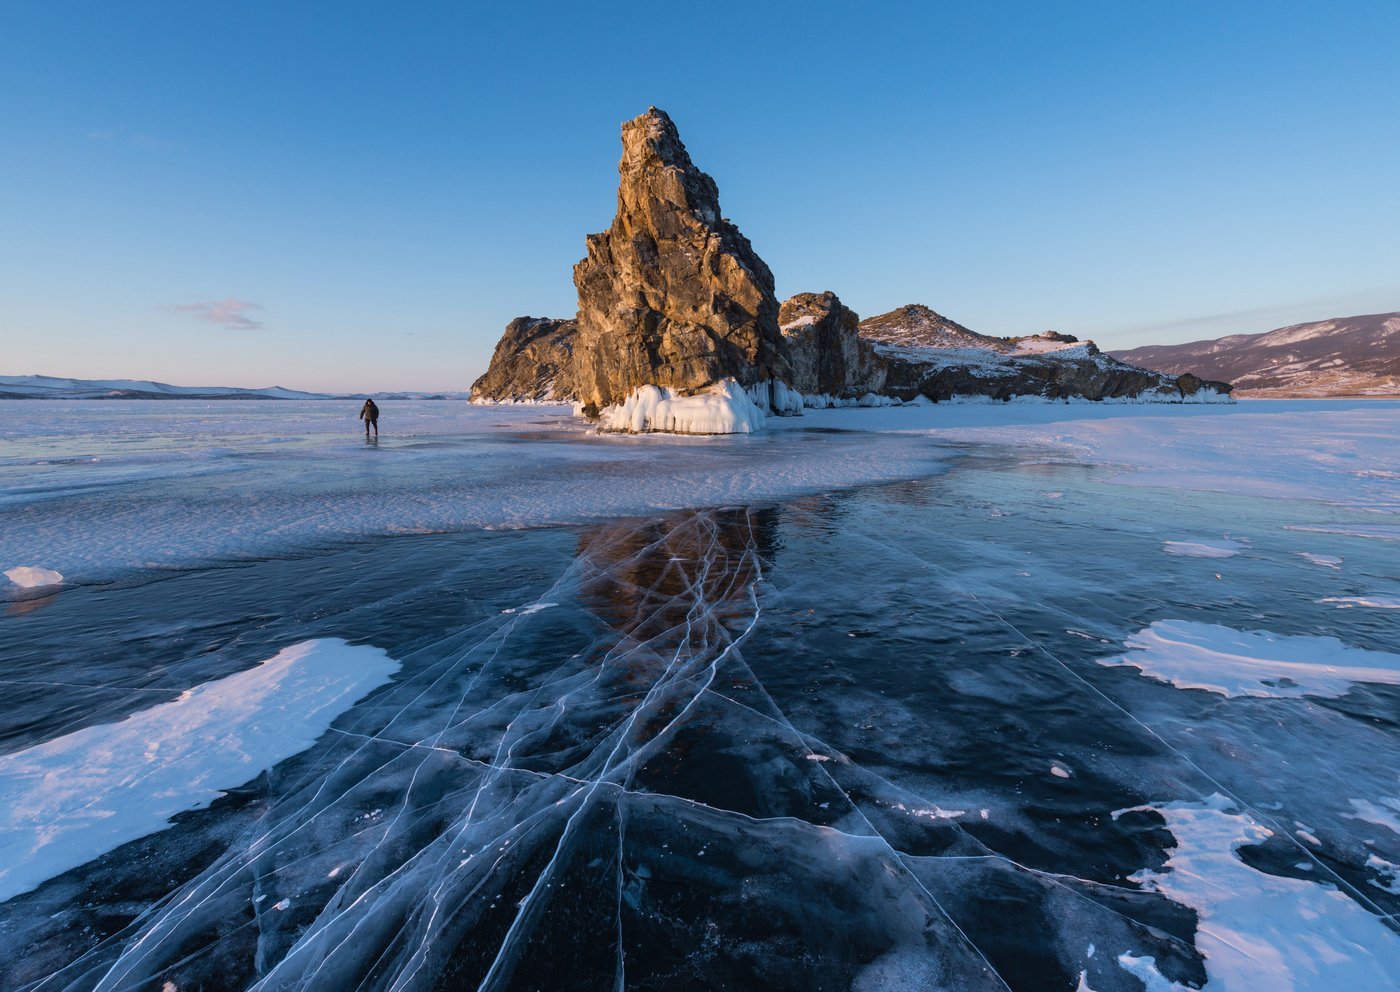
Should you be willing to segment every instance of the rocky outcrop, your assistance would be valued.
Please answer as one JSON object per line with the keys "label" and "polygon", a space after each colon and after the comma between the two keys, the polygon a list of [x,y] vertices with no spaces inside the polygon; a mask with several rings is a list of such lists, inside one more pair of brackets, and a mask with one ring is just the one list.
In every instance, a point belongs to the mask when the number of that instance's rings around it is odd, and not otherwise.
{"label": "rocky outcrop", "polygon": [[778,306],[772,274],[740,231],[721,214],[715,181],[695,167],[670,118],[655,107],[623,125],[617,212],[608,230],[587,237],[587,255],[573,268],[579,308],[576,320],[520,318],[510,324],[485,375],[473,387],[473,399],[484,401],[572,400],[604,425],[626,422],[622,430],[750,430],[766,414],[800,413],[803,406],[884,405],[901,401],[941,401],[960,396],[1120,399],[1197,402],[1229,397],[1229,384],[1138,369],[1099,352],[1094,343],[1051,331],[1024,337],[995,337],[975,332],[917,303],[862,321],[832,293],[801,293]]}
{"label": "rocky outcrop", "polygon": [[573,384],[574,350],[578,322],[574,320],[522,316],[511,321],[497,345],[488,370],[472,385],[471,396],[474,402],[567,402],[576,398]]}
{"label": "rocky outcrop", "polygon": [[1100,352],[1094,343],[1051,331],[1032,336],[1001,338],[976,333],[920,305],[909,305],[860,323],[861,334],[873,340],[877,358],[885,365],[885,394],[906,401],[921,395],[937,402],[960,396],[984,396],[1005,401],[1018,396],[1037,396],[1052,399],[1180,401],[1198,402],[1228,396],[1232,388],[1226,383],[1201,380],[1191,375],[1178,377],[1128,365]]}
{"label": "rocky outcrop", "polygon": [[868,392],[878,392],[884,384],[884,367],[875,354],[873,346],[859,336],[859,316],[843,305],[835,293],[827,291],[822,293],[800,293],[786,300],[779,309],[779,326],[789,353],[792,373],[791,385],[804,395],[836,398],[856,398]]}
{"label": "rocky outcrop", "polygon": [[653,384],[688,394],[730,377],[747,386],[767,379],[790,380],[791,372],[778,325],[778,309],[772,273],[737,228],[721,214],[715,180],[695,167],[669,116],[654,107],[623,126],[617,213],[609,230],[587,237],[587,256],[574,267],[574,279],[579,298],[578,331],[574,352],[577,396],[589,414],[622,401],[639,386]]}

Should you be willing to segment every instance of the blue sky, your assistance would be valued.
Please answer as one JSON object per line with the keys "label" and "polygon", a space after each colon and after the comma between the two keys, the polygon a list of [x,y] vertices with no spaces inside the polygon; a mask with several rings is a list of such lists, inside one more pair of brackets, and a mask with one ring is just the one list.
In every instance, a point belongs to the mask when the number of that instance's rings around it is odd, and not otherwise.
{"label": "blue sky", "polygon": [[698,164],[717,178],[724,207],[776,273],[779,295],[832,289],[864,316],[918,301],[986,334],[1068,331],[1112,348],[1211,337],[1335,315],[1400,309],[1400,60],[1398,3],[1123,3],[297,4],[5,3],[0,16],[0,372],[340,390],[465,389],[483,369],[503,325],[515,315],[572,315],[571,270],[588,232],[606,228],[614,209],[619,123],[655,104],[671,113]]}

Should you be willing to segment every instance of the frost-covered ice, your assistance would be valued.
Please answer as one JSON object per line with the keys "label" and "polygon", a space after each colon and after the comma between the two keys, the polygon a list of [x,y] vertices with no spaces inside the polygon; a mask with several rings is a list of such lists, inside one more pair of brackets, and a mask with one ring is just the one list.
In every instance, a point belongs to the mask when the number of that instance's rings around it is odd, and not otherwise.
{"label": "frost-covered ice", "polygon": [[1330,697],[1342,696],[1357,682],[1400,685],[1400,654],[1347,646],[1336,638],[1313,636],[1282,636],[1266,631],[1241,631],[1218,625],[1176,620],[1160,620],[1124,641],[1129,652],[1100,660],[1100,664],[1136,667],[1144,674],[1184,689],[1201,689],[1227,696],[1287,697],[1304,695]]}
{"label": "frost-covered ice", "polygon": [[1237,556],[1244,546],[1239,542],[1227,540],[1207,540],[1187,541],[1168,540],[1163,542],[1163,550],[1170,555],[1184,557],[1211,558],[1227,558]]}
{"label": "frost-covered ice", "polygon": [[189,689],[174,700],[153,705],[117,723],[96,725],[0,757],[0,903],[131,841],[164,828],[172,815],[206,806],[224,790],[239,786],[281,761],[310,747],[333,721],[396,671],[399,665],[378,649],[320,638],[291,646],[254,668]]}
{"label": "frost-covered ice", "polygon": [[1322,555],[1309,552],[1298,552],[1299,556],[1310,563],[1320,567],[1336,569],[1340,568],[1344,559],[1338,556],[1326,555]]}

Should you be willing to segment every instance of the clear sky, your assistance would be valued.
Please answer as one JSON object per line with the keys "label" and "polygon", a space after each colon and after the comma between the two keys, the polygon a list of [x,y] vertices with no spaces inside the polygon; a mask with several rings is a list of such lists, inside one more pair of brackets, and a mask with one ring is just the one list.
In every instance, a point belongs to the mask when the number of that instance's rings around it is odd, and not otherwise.
{"label": "clear sky", "polygon": [[570,273],[587,232],[605,229],[614,210],[619,123],[655,104],[672,114],[697,163],[717,179],[724,207],[776,273],[779,296],[830,289],[864,316],[918,301],[986,334],[1068,331],[1112,348],[1260,331],[1291,322],[1400,307],[1400,3],[1181,2],[869,3],[76,3],[14,1],[0,8],[0,372],[334,390],[465,389],[484,368],[504,323],[518,314],[570,316],[576,308]]}

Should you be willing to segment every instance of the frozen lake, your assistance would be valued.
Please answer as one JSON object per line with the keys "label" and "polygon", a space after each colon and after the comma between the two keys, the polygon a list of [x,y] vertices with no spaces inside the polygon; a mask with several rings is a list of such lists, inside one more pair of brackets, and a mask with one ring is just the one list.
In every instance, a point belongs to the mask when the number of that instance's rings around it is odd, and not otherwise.
{"label": "frozen lake", "polygon": [[0,639],[0,989],[666,989],[1365,990],[1397,987],[1400,935],[1400,402],[1253,402],[1227,407],[992,405],[808,412],[753,437],[596,437],[560,409],[386,402],[377,445],[361,439],[353,403],[0,402],[0,570],[53,570],[62,585],[5,585]]}

